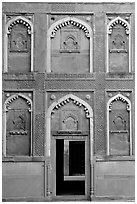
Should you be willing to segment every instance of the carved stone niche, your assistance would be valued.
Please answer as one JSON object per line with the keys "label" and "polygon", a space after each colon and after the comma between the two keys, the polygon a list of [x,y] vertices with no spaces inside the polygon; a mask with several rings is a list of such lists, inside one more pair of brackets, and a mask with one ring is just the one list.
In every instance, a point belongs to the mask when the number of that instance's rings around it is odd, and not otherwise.
{"label": "carved stone niche", "polygon": [[30,103],[25,100],[24,98],[16,96],[18,97],[16,99],[16,97],[10,101],[7,105],[6,124],[6,155],[9,156],[28,156],[30,155],[31,147],[31,118],[30,107]]}
{"label": "carved stone niche", "polygon": [[112,102],[110,106],[109,117],[109,135],[110,147],[109,145],[110,151],[110,155],[129,155],[130,153],[130,129],[129,118],[130,116],[129,107],[127,103],[124,99],[120,98],[118,98]]}
{"label": "carved stone niche", "polygon": [[21,19],[17,19],[19,20],[15,20],[8,28],[8,67],[8,71],[15,72],[29,72],[31,69],[31,41],[30,26],[29,24]]}
{"label": "carved stone niche", "polygon": [[66,20],[66,23],[62,18],[62,23],[56,26],[56,27],[52,33],[51,46],[51,68],[52,72],[57,73],[72,73],[70,74],[77,73],[85,73],[90,72],[90,38],[88,35],[88,30],[85,25],[80,24],[78,20],[74,20],[72,17],[72,20]]}
{"label": "carved stone niche", "polygon": [[128,22],[120,17],[118,17],[114,19],[108,24],[108,59],[109,57],[108,67],[110,72],[129,72],[130,70],[130,45],[129,47],[130,41],[130,26]]}

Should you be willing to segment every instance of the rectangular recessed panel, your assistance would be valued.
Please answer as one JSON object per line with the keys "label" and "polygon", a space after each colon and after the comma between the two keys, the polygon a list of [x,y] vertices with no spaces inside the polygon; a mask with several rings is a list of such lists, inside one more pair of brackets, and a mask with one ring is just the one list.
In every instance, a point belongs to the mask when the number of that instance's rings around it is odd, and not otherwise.
{"label": "rectangular recessed panel", "polygon": [[135,171],[134,166],[134,162],[126,161],[122,161],[120,162],[97,162],[95,166],[95,195],[98,196],[110,196],[114,197],[117,196],[121,196],[134,197],[135,195],[135,175],[134,177]]}
{"label": "rectangular recessed panel", "polygon": [[11,197],[39,197],[44,195],[44,172],[43,163],[39,162],[40,163],[33,162],[35,163],[24,163],[26,162],[19,163],[21,162],[15,163],[10,163],[3,163],[3,173],[2,188],[3,198],[6,197],[6,198]]}

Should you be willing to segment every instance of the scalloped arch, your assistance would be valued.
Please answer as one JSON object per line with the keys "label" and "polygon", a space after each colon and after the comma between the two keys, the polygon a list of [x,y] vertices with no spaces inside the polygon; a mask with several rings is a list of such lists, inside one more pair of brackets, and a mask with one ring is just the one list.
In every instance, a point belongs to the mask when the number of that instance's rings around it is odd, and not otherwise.
{"label": "scalloped arch", "polygon": [[32,22],[28,19],[24,18],[26,17],[20,16],[16,16],[18,17],[15,17],[8,21],[8,23],[6,25],[6,33],[9,33],[8,27],[9,29],[10,25],[19,20],[26,21],[24,22],[28,23],[31,29],[31,30],[29,34],[33,33],[33,26]]}
{"label": "scalloped arch", "polygon": [[114,26],[119,23],[125,28],[126,34],[130,34],[130,26],[128,22],[122,18],[118,16],[119,17],[117,17],[111,21],[109,23],[107,27],[107,33],[110,34],[112,33],[112,30],[113,26]]}
{"label": "scalloped arch", "polygon": [[53,109],[60,104],[66,100],[69,99],[75,100],[75,101],[80,103],[85,106],[88,110],[89,112],[89,116],[87,117],[91,118],[89,117],[93,117],[93,111],[89,104],[87,103],[83,100],[76,96],[72,94],[67,94],[69,95],[66,95],[58,100],[58,101],[51,104],[48,110],[47,116],[50,117],[51,114]]}
{"label": "scalloped arch", "polygon": [[64,18],[60,20],[59,20],[51,25],[48,31],[48,37],[49,35],[52,39],[54,37],[57,31],[57,30],[62,29],[60,28],[66,25],[68,24],[66,23],[72,24],[82,29],[85,33],[87,37],[91,37],[92,35],[92,30],[90,26],[85,22],[81,20],[74,17],[67,17],[65,18]]}
{"label": "scalloped arch", "polygon": [[29,97],[24,95],[20,93],[19,94],[15,94],[7,98],[4,104],[5,110],[7,110],[6,106],[7,108],[7,105],[11,105],[9,104],[13,102],[13,101],[18,99],[18,97],[20,97],[26,100],[27,102],[28,100],[28,106],[29,104],[32,110],[32,101]]}
{"label": "scalloped arch", "polygon": [[110,105],[115,99],[121,98],[127,102],[129,106],[129,110],[131,110],[131,104],[130,100],[126,97],[119,93],[119,94],[116,95],[109,99],[108,103],[107,104],[108,109]]}

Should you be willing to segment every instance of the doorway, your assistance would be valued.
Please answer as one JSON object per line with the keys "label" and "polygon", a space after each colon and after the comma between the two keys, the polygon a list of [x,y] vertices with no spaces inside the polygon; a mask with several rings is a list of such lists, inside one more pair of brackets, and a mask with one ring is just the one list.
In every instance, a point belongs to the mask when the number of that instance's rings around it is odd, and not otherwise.
{"label": "doorway", "polygon": [[87,183],[87,159],[86,144],[86,140],[71,139],[67,139],[63,138],[64,139],[56,139],[56,196],[71,195],[86,195]]}

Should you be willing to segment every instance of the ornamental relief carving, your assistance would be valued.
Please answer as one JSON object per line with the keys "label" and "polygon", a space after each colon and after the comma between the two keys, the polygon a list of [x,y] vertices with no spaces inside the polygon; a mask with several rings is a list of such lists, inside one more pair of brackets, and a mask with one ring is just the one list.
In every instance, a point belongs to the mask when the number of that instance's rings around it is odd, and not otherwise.
{"label": "ornamental relief carving", "polygon": [[112,49],[125,49],[125,41],[122,35],[118,34],[114,37],[114,40],[112,42]]}
{"label": "ornamental relief carving", "polygon": [[61,29],[61,38],[60,36],[61,43],[60,52],[70,52],[68,53],[75,52],[80,52],[80,33],[78,32],[81,32],[77,29]]}
{"label": "ornamental relief carving", "polygon": [[120,115],[116,116],[116,117],[113,121],[113,123],[115,127],[116,130],[126,130],[126,122],[121,115]]}
{"label": "ornamental relief carving", "polygon": [[8,51],[13,52],[28,52],[30,47],[29,40],[29,39],[26,32],[24,31],[25,32],[19,31],[15,31],[15,32],[11,34],[10,39],[9,46],[10,50]]}

